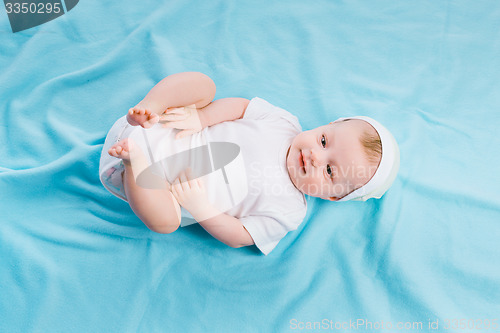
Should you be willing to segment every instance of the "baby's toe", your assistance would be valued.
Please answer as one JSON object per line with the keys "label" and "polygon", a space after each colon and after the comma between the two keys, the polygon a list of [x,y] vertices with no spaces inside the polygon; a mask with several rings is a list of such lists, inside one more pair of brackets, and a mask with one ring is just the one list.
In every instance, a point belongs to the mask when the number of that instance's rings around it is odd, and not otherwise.
{"label": "baby's toe", "polygon": [[119,155],[116,150],[116,147],[111,147],[113,148],[110,148],[108,152],[109,154],[110,155],[114,157],[119,157]]}
{"label": "baby's toe", "polygon": [[149,128],[151,127],[159,121],[159,116],[155,114],[154,114],[150,116],[148,120],[144,122],[144,128]]}

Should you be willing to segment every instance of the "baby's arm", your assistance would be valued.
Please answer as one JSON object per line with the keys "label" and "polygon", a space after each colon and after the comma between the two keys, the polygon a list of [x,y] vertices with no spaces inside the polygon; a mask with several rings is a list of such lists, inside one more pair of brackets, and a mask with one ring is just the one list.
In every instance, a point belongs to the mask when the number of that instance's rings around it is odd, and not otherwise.
{"label": "baby's arm", "polygon": [[199,117],[203,128],[211,126],[225,121],[229,121],[238,119],[242,118],[248,105],[250,101],[244,98],[222,98],[224,99],[219,99],[212,102],[205,107],[198,110]]}
{"label": "baby's arm", "polygon": [[[199,109],[189,106],[182,108],[167,109],[165,113],[159,117],[162,126],[182,130],[176,134],[176,139],[198,132],[207,127],[226,121],[236,120],[242,118],[250,101],[243,98],[223,98],[210,103],[206,107]],[[157,119],[147,120],[147,121],[154,124]],[[181,110],[180,112],[176,110]]]}
{"label": "baby's arm", "polygon": [[223,213],[211,218],[198,222],[203,228],[215,238],[229,246],[236,248],[253,245],[254,241],[246,229],[238,219],[227,214]]}
{"label": "baby's arm", "polygon": [[235,248],[254,244],[252,237],[237,218],[220,212],[209,202],[206,189],[204,183],[201,178],[192,179],[192,173],[187,169],[186,172],[181,172],[179,176],[171,185],[171,190],[173,195],[179,204],[187,210],[202,227],[214,237],[225,244]]}

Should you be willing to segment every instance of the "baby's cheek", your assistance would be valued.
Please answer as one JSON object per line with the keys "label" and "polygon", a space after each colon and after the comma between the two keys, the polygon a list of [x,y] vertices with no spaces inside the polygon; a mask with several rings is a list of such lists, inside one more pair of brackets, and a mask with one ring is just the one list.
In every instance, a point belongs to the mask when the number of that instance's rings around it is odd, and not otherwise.
{"label": "baby's cheek", "polygon": [[318,180],[309,178],[305,178],[303,182],[303,188],[304,188],[303,192],[313,196],[317,196],[321,194],[321,192],[323,185]]}

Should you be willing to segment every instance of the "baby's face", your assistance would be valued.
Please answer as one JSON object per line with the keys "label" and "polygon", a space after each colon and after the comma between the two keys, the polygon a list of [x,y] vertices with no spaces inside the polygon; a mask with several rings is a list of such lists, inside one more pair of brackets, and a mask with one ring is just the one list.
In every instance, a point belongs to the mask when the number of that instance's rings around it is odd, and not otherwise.
{"label": "baby's face", "polygon": [[336,122],[303,132],[295,137],[288,151],[286,160],[289,176],[295,186],[304,194],[334,201],[338,200],[367,183],[375,173],[377,166],[369,163],[359,139],[364,130],[372,126],[362,120],[354,120]]}

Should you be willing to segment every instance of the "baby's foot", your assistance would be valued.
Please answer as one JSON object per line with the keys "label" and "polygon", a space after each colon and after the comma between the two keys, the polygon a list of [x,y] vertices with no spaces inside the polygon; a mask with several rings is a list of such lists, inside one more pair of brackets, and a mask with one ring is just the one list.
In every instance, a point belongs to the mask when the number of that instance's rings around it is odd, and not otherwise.
{"label": "baby's foot", "polygon": [[116,143],[108,150],[108,154],[114,157],[115,157],[128,161],[130,160],[130,148],[131,148],[129,144],[128,138],[126,138]]}
{"label": "baby's foot", "polygon": [[127,116],[127,121],[133,126],[139,125],[144,128],[150,128],[160,120],[159,115],[148,110],[140,106],[136,106],[129,109]]}

